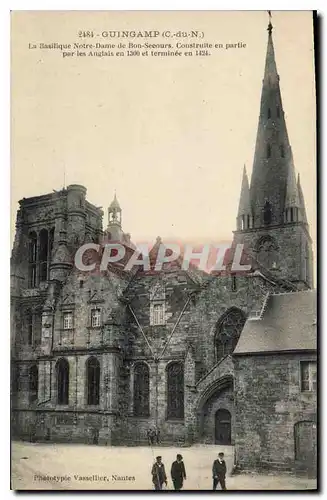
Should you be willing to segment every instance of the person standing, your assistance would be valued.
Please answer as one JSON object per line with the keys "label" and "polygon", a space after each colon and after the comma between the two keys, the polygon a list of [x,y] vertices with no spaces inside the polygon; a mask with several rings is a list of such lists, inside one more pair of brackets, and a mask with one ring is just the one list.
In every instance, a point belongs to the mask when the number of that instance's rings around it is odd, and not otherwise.
{"label": "person standing", "polygon": [[150,427],[147,431],[147,437],[149,446],[151,446],[153,444],[152,441],[151,431]]}
{"label": "person standing", "polygon": [[221,487],[222,490],[226,490],[226,469],[227,471],[226,464],[224,458],[224,453],[220,452],[218,455],[218,459],[216,459],[213,463],[212,471],[213,475],[213,490],[215,491],[217,488],[218,483],[220,483]]}
{"label": "person standing", "polygon": [[171,468],[171,475],[175,491],[176,490],[181,490],[183,486],[183,482],[186,477],[186,472],[184,464],[182,455],[178,454],[177,453],[176,461],[173,462]]}
{"label": "person standing", "polygon": [[151,472],[152,476],[152,481],[155,487],[155,490],[162,490],[162,486],[165,482],[166,487],[167,485],[167,478],[164,465],[162,462],[162,458],[163,457],[160,456],[156,457],[156,462],[153,464]]}

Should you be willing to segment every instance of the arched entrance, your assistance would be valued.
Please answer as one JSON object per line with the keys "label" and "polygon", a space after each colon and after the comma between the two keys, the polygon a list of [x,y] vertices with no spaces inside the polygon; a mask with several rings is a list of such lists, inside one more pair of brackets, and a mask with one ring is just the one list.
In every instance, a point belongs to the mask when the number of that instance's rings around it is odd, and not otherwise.
{"label": "arched entrance", "polygon": [[218,409],[215,414],[215,444],[226,445],[231,445],[231,415],[229,411],[225,409]]}

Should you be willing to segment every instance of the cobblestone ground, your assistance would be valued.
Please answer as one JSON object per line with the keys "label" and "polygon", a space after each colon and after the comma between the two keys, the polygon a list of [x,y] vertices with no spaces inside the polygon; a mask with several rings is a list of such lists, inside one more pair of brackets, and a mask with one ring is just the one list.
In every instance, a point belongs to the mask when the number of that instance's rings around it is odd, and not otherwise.
{"label": "cobblestone ground", "polygon": [[[74,490],[92,490],[96,489],[107,490],[149,490],[153,489],[150,472],[155,457],[160,454],[169,474],[172,461],[178,452],[183,455],[187,476],[184,486],[184,490],[210,490],[212,486],[211,469],[213,461],[219,451],[224,451],[228,470],[227,477],[227,488],[234,490],[311,490],[316,488],[316,481],[312,479],[282,475],[243,474],[230,476],[231,469],[233,464],[233,447],[203,446],[199,445],[189,448],[155,447],[107,447],[86,445],[44,444],[17,442],[12,442],[12,489],[19,490],[27,489]],[[168,489],[172,490],[172,481],[168,473]],[[54,477],[59,476],[59,482]]]}

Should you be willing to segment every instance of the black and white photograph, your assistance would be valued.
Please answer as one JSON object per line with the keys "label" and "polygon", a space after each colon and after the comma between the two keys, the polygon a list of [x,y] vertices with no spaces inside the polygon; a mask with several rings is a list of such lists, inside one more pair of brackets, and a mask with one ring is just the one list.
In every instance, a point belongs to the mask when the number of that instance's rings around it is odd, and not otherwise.
{"label": "black and white photograph", "polygon": [[11,11],[11,207],[10,314],[11,490],[225,491],[317,490],[317,252],[317,152],[315,11],[118,11]]}

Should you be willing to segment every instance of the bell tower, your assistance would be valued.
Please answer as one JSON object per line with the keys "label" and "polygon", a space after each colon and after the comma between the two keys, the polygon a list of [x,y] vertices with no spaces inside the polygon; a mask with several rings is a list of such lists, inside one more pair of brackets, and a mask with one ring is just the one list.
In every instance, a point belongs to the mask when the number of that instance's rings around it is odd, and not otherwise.
{"label": "bell tower", "polygon": [[250,184],[244,167],[239,207],[237,217],[237,229],[234,233],[234,243],[243,243],[248,250],[262,266],[277,276],[288,280],[302,288],[312,288],[312,242],[307,221],[304,199],[299,177],[296,179],[293,156],[287,130],[280,88],[280,80],[277,70],[272,34],[273,28],[270,15],[268,27],[268,39],[257,132],[251,180]]}
{"label": "bell tower", "polygon": [[108,224],[107,233],[108,239],[117,241],[121,241],[123,236],[122,225],[122,210],[118,201],[115,192],[114,198],[110,205],[108,209]]}

